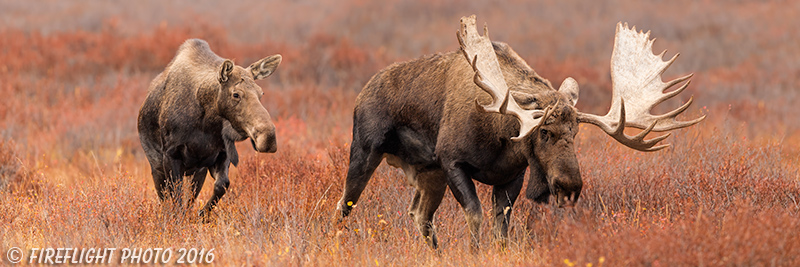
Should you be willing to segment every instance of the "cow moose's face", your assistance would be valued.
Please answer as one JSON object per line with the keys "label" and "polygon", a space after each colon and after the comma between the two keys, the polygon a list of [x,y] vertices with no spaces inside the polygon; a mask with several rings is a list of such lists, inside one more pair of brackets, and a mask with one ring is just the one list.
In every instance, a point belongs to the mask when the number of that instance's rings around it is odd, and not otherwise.
{"label": "cow moose's face", "polygon": [[265,78],[272,74],[281,62],[281,55],[273,55],[260,60],[245,68],[234,65],[232,61],[226,59],[220,67],[219,80],[221,87],[218,103],[222,116],[231,123],[232,127],[243,135],[249,137],[256,151],[267,153],[274,153],[277,149],[275,127],[272,122],[269,114],[260,101],[263,91],[254,81]]}

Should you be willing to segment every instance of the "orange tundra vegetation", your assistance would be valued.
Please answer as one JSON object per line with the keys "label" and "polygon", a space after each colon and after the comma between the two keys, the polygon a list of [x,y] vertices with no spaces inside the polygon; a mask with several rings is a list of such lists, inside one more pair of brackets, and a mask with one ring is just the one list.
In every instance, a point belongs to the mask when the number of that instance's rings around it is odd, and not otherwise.
{"label": "orange tundra vegetation", "polygon": [[[454,265],[637,266],[761,265],[800,266],[800,204],[800,122],[797,118],[800,82],[800,2],[724,2],[678,0],[654,3],[619,1],[507,1],[500,3],[449,1],[321,1],[313,4],[300,1],[242,1],[219,6],[214,2],[179,1],[166,4],[151,0],[131,2],[49,1],[42,3],[0,0],[0,251],[0,259],[6,264],[5,251],[12,247],[130,247],[216,248],[214,263],[225,265]],[[682,99],[670,100],[655,111],[667,111],[694,95],[696,104],[686,112],[686,118],[709,115],[702,124],[675,133],[667,140],[673,147],[654,153],[637,152],[618,144],[595,128],[583,127],[575,140],[584,183],[582,198],[574,209],[559,209],[522,199],[516,205],[507,248],[497,247],[490,238],[483,238],[482,251],[470,252],[466,225],[460,208],[448,192],[434,220],[441,247],[438,253],[426,247],[405,211],[414,193],[399,170],[381,165],[343,229],[330,224],[347,169],[354,100],[362,86],[376,71],[394,62],[457,49],[458,18],[475,13],[492,28],[492,39],[509,43],[541,75],[556,83],[571,75],[581,86],[579,109],[595,113],[606,112],[610,100],[609,60],[616,22],[623,21],[654,32],[656,51],[668,47],[683,54],[664,76],[668,80],[683,72],[696,74]],[[183,217],[158,201],[135,128],[137,111],[145,96],[147,85],[175,54],[179,45],[188,38],[205,38],[214,51],[244,65],[265,54],[283,54],[283,63],[271,78],[260,82],[266,93],[262,101],[276,122],[278,154],[256,154],[247,142],[240,145],[241,164],[231,170],[231,187],[208,224],[197,223],[192,212]],[[479,184],[478,189],[489,222],[490,188]],[[193,208],[198,209],[211,193],[208,184]],[[489,237],[491,223],[484,223],[481,235]]]}

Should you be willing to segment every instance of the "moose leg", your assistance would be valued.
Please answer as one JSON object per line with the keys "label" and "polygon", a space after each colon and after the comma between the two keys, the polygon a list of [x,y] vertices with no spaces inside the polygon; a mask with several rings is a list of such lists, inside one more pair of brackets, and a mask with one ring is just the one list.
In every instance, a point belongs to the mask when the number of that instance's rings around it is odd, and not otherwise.
{"label": "moose leg", "polygon": [[226,192],[229,186],[228,170],[229,166],[229,162],[225,154],[221,153],[217,160],[214,166],[209,169],[213,178],[215,179],[213,195],[206,204],[201,210],[199,216],[204,219],[216,205],[219,200]]}
{"label": "moose leg", "polygon": [[357,138],[354,138],[354,142],[351,146],[350,162],[342,198],[338,202],[337,207],[338,219],[340,220],[348,215],[357,202],[362,193],[375,170],[382,160],[382,154],[376,151],[371,147],[366,147],[360,144]]}
{"label": "moose leg", "polygon": [[414,197],[413,197],[411,205],[409,207],[408,215],[410,216],[412,220],[415,220],[416,213],[419,206],[419,204],[421,196],[421,192],[418,188],[417,190],[416,188]]}
{"label": "moose leg", "polygon": [[180,207],[184,207],[184,203],[182,201],[182,183],[183,179],[182,162],[179,151],[181,149],[174,149],[171,151],[167,151],[164,157],[165,169],[168,170],[168,175],[169,179],[167,179],[166,184],[167,191],[174,202],[174,203]]}
{"label": "moose leg", "polygon": [[448,164],[446,168],[447,183],[453,195],[459,203],[464,211],[471,237],[473,251],[479,249],[479,232],[482,221],[482,210],[480,201],[477,195],[474,183],[470,177],[459,167],[454,164]]}
{"label": "moose leg", "polygon": [[200,170],[196,171],[194,175],[193,176],[192,183],[192,187],[193,193],[189,202],[189,205],[193,204],[196,199],[198,196],[202,188],[208,172],[208,168],[201,168]]}
{"label": "moose leg", "polygon": [[161,201],[164,201],[169,193],[165,192],[167,188],[166,184],[168,179],[168,178],[162,167],[164,166],[151,166],[151,171],[153,178],[155,188],[158,196]]}
{"label": "moose leg", "polygon": [[433,171],[421,172],[417,174],[417,190],[415,196],[414,202],[409,213],[416,224],[426,243],[434,249],[438,248],[438,243],[432,224],[433,215],[440,205],[447,187],[445,175],[442,170],[435,170]]}
{"label": "moose leg", "polygon": [[493,210],[494,222],[493,231],[496,238],[499,239],[501,245],[505,247],[508,236],[508,227],[511,216],[512,208],[521,191],[524,179],[524,171],[514,180],[506,184],[493,186],[492,196],[493,204]]}

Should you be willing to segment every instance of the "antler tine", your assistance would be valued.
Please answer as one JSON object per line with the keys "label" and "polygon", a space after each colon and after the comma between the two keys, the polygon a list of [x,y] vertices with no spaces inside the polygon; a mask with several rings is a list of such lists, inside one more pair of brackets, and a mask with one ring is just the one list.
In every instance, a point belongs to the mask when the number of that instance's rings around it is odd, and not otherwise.
{"label": "antler tine", "polygon": [[540,110],[530,110],[520,107],[515,101],[513,97],[509,97],[507,108],[507,114],[511,114],[517,117],[521,123],[520,134],[516,137],[512,137],[511,140],[515,141],[519,141],[525,138],[534,131],[544,124],[546,120],[553,112],[558,105],[560,100],[553,106],[548,106],[544,111]]}
{"label": "antler tine", "polygon": [[685,90],[691,82],[690,78],[693,77],[693,73],[692,73],[685,76],[678,78],[672,80],[667,83],[666,82],[665,88],[670,88],[675,85],[684,81],[687,81],[677,89],[669,92],[666,92],[664,96],[662,101],[671,98]]}
{"label": "antler tine", "polygon": [[654,146],[671,135],[671,133],[661,135],[651,139],[645,140],[644,138],[652,131],[656,124],[654,123],[638,134],[634,136],[629,136],[624,133],[626,122],[624,99],[621,104],[619,120],[615,122],[615,126],[611,126],[606,122],[590,117],[581,118],[581,122],[587,122],[598,126],[610,136],[622,144],[634,149],[642,151],[656,151],[671,146],[668,144]]}
{"label": "antler tine", "polygon": [[693,102],[693,97],[683,105],[677,109],[665,114],[658,116],[659,122],[664,122],[660,124],[661,128],[660,131],[666,131],[688,127],[698,123],[706,118],[706,114],[696,119],[688,121],[678,121],[676,117],[681,113],[687,109]]}
{"label": "antler tine", "polygon": [[515,116],[520,122],[520,132],[518,136],[510,138],[516,141],[526,137],[528,135],[543,122],[545,117],[552,110],[527,110],[523,108],[515,101],[513,97],[509,97],[509,90],[502,72],[491,41],[488,36],[488,26],[484,24],[484,36],[478,34],[476,26],[476,17],[473,15],[469,17],[462,17],[460,30],[456,34],[463,54],[475,72],[474,79],[475,84],[488,93],[492,98],[492,103],[488,105],[482,105],[476,101],[476,105],[482,110],[486,112],[494,112],[511,115]]}
{"label": "antler tine", "polygon": [[493,100],[491,105],[485,106],[480,104],[477,99],[475,101],[476,105],[485,112],[492,112],[505,113],[508,104],[508,100],[514,98],[508,97],[508,91],[501,97],[497,94],[498,90],[493,87],[493,85],[486,81],[486,80],[481,72],[477,67],[477,56],[476,54],[471,62],[471,65],[475,74],[473,79],[475,84],[479,86],[483,90],[488,93],[489,93]]}
{"label": "antler tine", "polygon": [[[510,138],[514,141],[518,141],[524,138],[544,123],[545,119],[553,112],[550,106],[543,111],[541,110],[528,110],[520,107],[513,97],[506,97],[504,101],[499,105],[497,113],[514,115],[520,122],[520,132],[518,136]],[[476,68],[477,55],[472,62],[473,69],[475,73],[473,81],[484,91],[491,92],[495,91],[492,86],[484,77],[480,69]],[[487,112],[493,112],[491,111],[486,111],[486,107],[479,104],[476,99],[476,105],[482,108]],[[555,106],[559,105],[557,102]]]}
{"label": "antler tine", "polygon": [[[663,61],[663,56],[667,50],[658,55],[653,54],[652,46],[655,39],[650,39],[650,32],[642,32],[636,31],[636,27],[628,28],[628,24],[618,23],[611,63],[611,70],[613,94],[611,108],[605,116],[599,116],[591,114],[579,113],[579,121],[590,123],[598,126],[621,143],[635,149],[645,151],[653,151],[661,149],[669,145],[654,146],[659,142],[667,138],[669,134],[656,137],[648,140],[644,140],[645,136],[651,132],[664,132],[693,125],[703,120],[705,116],[689,121],[678,121],[677,116],[686,110],[693,103],[691,99],[678,108],[665,114],[655,115],[649,113],[653,107],[683,92],[690,83],[691,74],[666,82],[661,82],[661,76],[666,70],[677,58],[679,54],[675,55],[667,61]],[[633,137],[622,134],[625,127],[632,127],[645,130]],[[684,81],[686,82],[674,91],[665,92],[670,88]]]}
{"label": "antler tine", "polygon": [[[476,24],[476,17],[473,15],[469,17],[462,17],[460,30],[456,33],[460,46],[460,50],[467,60],[472,66],[474,70],[480,69],[482,72],[482,76],[491,86],[481,88],[489,94],[493,100],[491,104],[487,105],[480,105],[485,112],[501,112],[501,107],[506,101],[508,94],[508,88],[500,68],[490,40],[488,37],[488,26],[485,26],[484,32],[484,36],[480,36],[477,31]],[[481,61],[476,60],[477,55],[481,55]]]}

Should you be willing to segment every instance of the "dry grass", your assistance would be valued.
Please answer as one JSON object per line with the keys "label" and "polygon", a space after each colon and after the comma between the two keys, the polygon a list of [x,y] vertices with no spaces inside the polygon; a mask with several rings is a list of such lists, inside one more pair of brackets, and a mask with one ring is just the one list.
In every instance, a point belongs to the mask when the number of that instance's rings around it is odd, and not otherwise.
{"label": "dry grass", "polygon": [[[220,7],[211,2],[184,6],[179,2],[164,6],[146,1],[114,4],[60,0],[47,5],[4,0],[0,33],[0,235],[0,260],[9,247],[182,247],[215,248],[217,265],[471,265],[658,266],[741,265],[800,266],[800,237],[793,234],[800,226],[800,120],[796,119],[800,82],[800,57],[797,3],[730,3],[725,6],[693,1],[666,4],[605,2],[513,1],[494,6],[458,1],[378,2],[346,1],[256,3],[241,2]],[[377,71],[392,62],[457,48],[454,32],[460,16],[474,13],[490,25],[493,39],[508,42],[542,75],[556,84],[569,75],[581,83],[580,109],[602,114],[610,105],[608,61],[615,22],[624,20],[654,32],[657,48],[683,53],[666,76],[692,72],[696,75],[683,100],[694,94],[696,102],[689,115],[708,114],[707,120],[666,140],[675,146],[657,153],[640,153],[623,147],[593,128],[583,127],[576,147],[585,185],[579,205],[573,209],[557,209],[521,199],[514,210],[510,245],[502,250],[492,243],[488,213],[483,226],[483,250],[471,254],[462,211],[448,192],[434,220],[442,247],[439,253],[426,248],[405,212],[413,193],[398,170],[381,166],[342,231],[329,221],[342,188],[348,157],[353,103],[360,87]],[[231,190],[221,201],[213,222],[203,225],[159,202],[135,130],[136,115],[150,80],[165,66],[183,40],[194,37],[207,39],[215,51],[243,65],[269,54],[282,53],[284,62],[274,76],[261,83],[266,92],[263,102],[275,119],[279,145],[278,154],[255,154],[248,144],[241,145],[242,163],[231,172]],[[210,197],[210,178],[194,209]],[[488,212],[489,187],[478,185]],[[665,102],[665,110],[679,103]]]}

